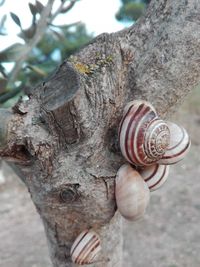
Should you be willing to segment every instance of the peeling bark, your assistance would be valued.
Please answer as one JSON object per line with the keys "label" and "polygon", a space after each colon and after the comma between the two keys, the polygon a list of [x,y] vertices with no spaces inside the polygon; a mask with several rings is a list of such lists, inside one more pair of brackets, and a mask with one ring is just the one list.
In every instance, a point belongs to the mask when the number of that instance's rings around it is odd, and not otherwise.
{"label": "peeling bark", "polygon": [[135,99],[144,99],[153,103],[161,116],[165,117],[177,107],[185,96],[200,80],[200,17],[198,13],[200,2],[182,0],[178,1],[166,0],[154,1],[152,0],[145,16],[140,19],[135,25],[125,30],[112,34],[103,34],[99,36],[79,52],[62,63],[50,77],[33,90],[28,101],[20,101],[13,109],[6,132],[6,144],[1,146],[0,155],[8,160],[14,161],[28,190],[45,226],[53,267],[76,266],[71,263],[69,254],[71,245],[78,234],[86,228],[92,228],[100,234],[103,247],[102,252],[94,266],[101,267],[121,266],[122,242],[120,217],[116,211],[116,206],[114,193],[115,177],[117,170],[124,161],[119,151],[117,140],[117,131],[123,108],[126,102]]}

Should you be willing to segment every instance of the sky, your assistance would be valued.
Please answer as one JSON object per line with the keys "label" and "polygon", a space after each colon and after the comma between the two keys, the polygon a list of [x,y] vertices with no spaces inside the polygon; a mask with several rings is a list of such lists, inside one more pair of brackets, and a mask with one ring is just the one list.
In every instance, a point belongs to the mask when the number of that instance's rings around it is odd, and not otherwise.
{"label": "sky", "polygon": [[[114,32],[122,29],[124,26],[123,24],[116,21],[115,15],[119,8],[121,4],[120,0],[79,0],[70,12],[64,15],[60,15],[54,22],[54,24],[69,24],[74,22],[81,21],[86,24],[88,31],[93,33],[97,35],[103,32]],[[18,15],[21,21],[23,29],[28,28],[31,22],[31,14],[28,5],[29,2],[34,3],[34,0],[16,0],[18,1],[10,0],[6,0],[4,5],[0,7],[0,19],[4,14],[8,14],[6,22],[6,27],[8,31],[8,34],[5,38],[0,36],[0,50],[1,50],[16,42],[22,42],[22,40],[15,35],[20,31],[18,26],[14,23],[10,17],[9,13],[12,12]],[[56,0],[54,8],[60,3],[60,0]],[[41,3],[45,4],[48,0],[40,0]]]}

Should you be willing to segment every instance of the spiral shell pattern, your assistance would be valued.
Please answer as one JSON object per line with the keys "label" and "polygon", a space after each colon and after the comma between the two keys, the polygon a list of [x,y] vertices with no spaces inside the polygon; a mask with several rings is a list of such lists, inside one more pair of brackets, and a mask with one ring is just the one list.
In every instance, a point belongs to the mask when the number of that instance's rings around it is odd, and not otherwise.
{"label": "spiral shell pattern", "polygon": [[70,254],[73,262],[80,265],[88,264],[93,263],[98,253],[100,252],[101,248],[100,242],[100,238],[98,234],[92,230],[85,230],[77,237],[73,244],[71,248]]}
{"label": "spiral shell pattern", "polygon": [[139,219],[144,213],[147,206],[149,202],[150,194],[149,189],[147,185],[144,181],[140,174],[135,170],[128,164],[123,164],[117,172],[116,181],[115,196],[118,209],[121,215],[128,220],[134,221],[135,220]]}
{"label": "spiral shell pattern", "polygon": [[133,100],[135,101],[131,101],[128,103],[127,104],[124,109],[123,115],[125,115],[130,107],[134,105],[135,107],[139,107],[141,104],[145,104],[144,105],[149,107],[155,114],[157,114],[155,109],[151,103],[147,101],[143,100]]}
{"label": "spiral shell pattern", "polygon": [[122,153],[126,160],[133,164],[137,166],[150,165],[154,163],[160,159],[163,155],[168,147],[170,138],[170,134],[169,129],[167,125],[163,120],[159,119],[152,105],[145,101],[137,101],[139,100],[130,102],[125,108],[125,112],[120,124],[119,131],[119,138],[120,148]]}
{"label": "spiral shell pattern", "polygon": [[168,177],[169,173],[169,168],[171,168],[167,165],[155,164],[154,165],[143,167],[139,172],[144,180],[147,184],[150,190],[150,191],[154,191],[161,187],[164,184]]}
{"label": "spiral shell pattern", "polygon": [[186,130],[182,127],[176,124],[171,122],[167,122],[167,124],[170,130],[170,143],[165,153],[159,161],[160,164],[166,164],[166,165],[170,164],[174,164],[178,162],[184,158],[188,152],[191,144],[190,138]]}

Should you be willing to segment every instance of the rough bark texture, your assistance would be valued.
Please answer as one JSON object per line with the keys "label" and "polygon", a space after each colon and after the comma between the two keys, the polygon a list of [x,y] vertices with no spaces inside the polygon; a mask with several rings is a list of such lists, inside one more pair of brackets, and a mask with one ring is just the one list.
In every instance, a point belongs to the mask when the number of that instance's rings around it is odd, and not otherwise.
{"label": "rough bark texture", "polygon": [[86,228],[93,228],[101,235],[103,249],[97,263],[91,266],[103,267],[121,266],[121,252],[122,246],[120,217],[116,211],[114,191],[115,177],[116,172],[124,160],[120,154],[117,142],[117,130],[124,105],[129,101],[135,99],[145,99],[153,103],[160,115],[164,117],[176,108],[185,95],[200,81],[200,17],[198,11],[200,7],[200,2],[196,0],[186,1],[156,0],[151,2],[146,15],[130,28],[117,33],[100,35],[78,53],[62,63],[49,78],[33,90],[28,101],[19,101],[10,114],[10,120],[6,119],[2,127],[4,135],[1,156],[15,163],[20,170],[20,175],[27,186],[33,201],[44,223],[52,260],[54,267],[74,266],[71,262],[69,255],[70,248],[77,235]]}

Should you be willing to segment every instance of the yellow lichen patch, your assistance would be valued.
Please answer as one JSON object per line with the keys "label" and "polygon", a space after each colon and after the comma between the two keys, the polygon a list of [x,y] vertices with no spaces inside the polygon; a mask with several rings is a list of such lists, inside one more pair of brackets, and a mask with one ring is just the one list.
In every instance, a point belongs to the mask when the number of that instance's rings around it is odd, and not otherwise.
{"label": "yellow lichen patch", "polygon": [[107,56],[103,55],[102,58],[100,54],[97,54],[94,63],[88,64],[87,64],[80,62],[76,56],[71,56],[69,60],[70,60],[74,67],[79,73],[87,75],[92,74],[96,71],[100,69],[105,66],[111,66],[113,63],[113,57],[110,55]]}
{"label": "yellow lichen patch", "polygon": [[112,63],[113,63],[113,59],[112,55],[110,55],[106,57],[106,60],[109,64],[109,62]]}
{"label": "yellow lichen patch", "polygon": [[81,73],[84,74],[90,74],[92,72],[88,65],[84,64],[80,62],[74,62],[73,64],[76,70]]}

